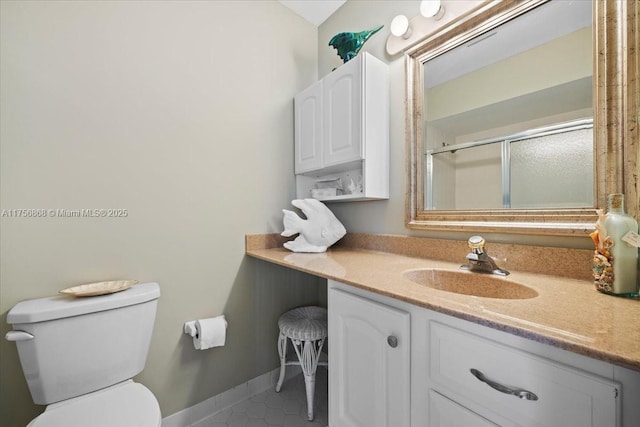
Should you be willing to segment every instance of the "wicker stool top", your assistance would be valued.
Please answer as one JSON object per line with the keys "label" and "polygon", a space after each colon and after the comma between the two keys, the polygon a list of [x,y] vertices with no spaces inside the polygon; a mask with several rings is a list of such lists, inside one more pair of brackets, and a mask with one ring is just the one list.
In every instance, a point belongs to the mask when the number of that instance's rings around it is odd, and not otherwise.
{"label": "wicker stool top", "polygon": [[293,309],[283,314],[279,319],[278,323],[281,333],[289,338],[309,341],[321,339],[327,337],[327,309],[320,307],[308,306]]}

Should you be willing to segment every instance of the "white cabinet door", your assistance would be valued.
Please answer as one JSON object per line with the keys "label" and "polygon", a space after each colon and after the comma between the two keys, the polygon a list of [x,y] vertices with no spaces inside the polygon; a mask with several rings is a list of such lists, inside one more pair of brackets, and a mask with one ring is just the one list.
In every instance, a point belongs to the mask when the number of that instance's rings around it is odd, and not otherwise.
{"label": "white cabinet door", "polygon": [[294,133],[295,147],[294,151],[295,155],[294,168],[295,166],[295,173],[302,173],[321,168],[322,166],[322,81],[319,81],[294,97],[294,113],[295,129]]}
{"label": "white cabinet door", "polygon": [[323,111],[324,163],[325,167],[349,162],[363,158],[362,149],[362,112],[363,104],[362,83],[363,79],[362,72],[363,57],[358,57],[343,65],[323,79],[323,93],[324,107]]}
{"label": "white cabinet door", "polygon": [[328,299],[329,357],[329,414],[331,427],[410,427],[410,317],[409,313],[330,287]]}

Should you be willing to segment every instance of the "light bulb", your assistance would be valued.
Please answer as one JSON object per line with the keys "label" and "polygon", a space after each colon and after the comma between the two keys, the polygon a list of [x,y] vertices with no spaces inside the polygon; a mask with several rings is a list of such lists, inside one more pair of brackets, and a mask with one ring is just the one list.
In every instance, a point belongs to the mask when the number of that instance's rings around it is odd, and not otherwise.
{"label": "light bulb", "polygon": [[439,20],[444,14],[444,8],[441,4],[441,0],[422,0],[420,6],[420,11],[421,15],[427,18],[433,17],[434,19]]}
{"label": "light bulb", "polygon": [[409,22],[408,18],[404,15],[399,15],[394,17],[390,25],[390,29],[392,34],[397,37],[402,37],[407,40],[410,36],[412,31],[409,26]]}

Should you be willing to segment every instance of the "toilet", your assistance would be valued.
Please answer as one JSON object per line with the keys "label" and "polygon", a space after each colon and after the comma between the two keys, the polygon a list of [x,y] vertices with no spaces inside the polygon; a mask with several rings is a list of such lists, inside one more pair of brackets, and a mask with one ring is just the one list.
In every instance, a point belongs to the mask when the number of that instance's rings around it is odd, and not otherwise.
{"label": "toilet", "polygon": [[160,427],[161,415],[157,400],[150,390],[131,379],[144,369],[151,339],[160,290],[158,283],[145,283],[133,286],[123,291],[106,295],[78,298],[59,296],[24,301],[17,304],[8,312],[7,321],[14,329],[6,334],[6,339],[16,342],[21,365],[34,403],[47,406],[44,412],[29,423],[27,427]]}

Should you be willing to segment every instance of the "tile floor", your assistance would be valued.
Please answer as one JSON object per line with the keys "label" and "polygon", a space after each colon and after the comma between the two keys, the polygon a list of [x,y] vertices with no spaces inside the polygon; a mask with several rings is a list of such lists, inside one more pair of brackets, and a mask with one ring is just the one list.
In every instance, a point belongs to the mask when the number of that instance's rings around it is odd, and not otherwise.
{"label": "tile floor", "polygon": [[328,423],[328,392],[327,369],[323,367],[318,367],[316,378],[314,421],[307,421],[307,410],[304,380],[302,375],[298,375],[287,381],[283,385],[279,394],[273,389],[263,392],[217,413],[210,417],[202,427],[326,427]]}

